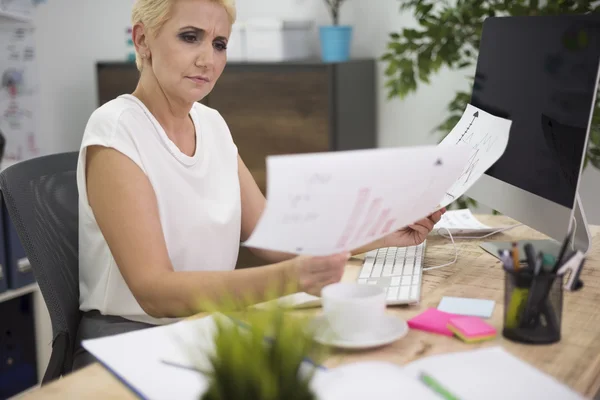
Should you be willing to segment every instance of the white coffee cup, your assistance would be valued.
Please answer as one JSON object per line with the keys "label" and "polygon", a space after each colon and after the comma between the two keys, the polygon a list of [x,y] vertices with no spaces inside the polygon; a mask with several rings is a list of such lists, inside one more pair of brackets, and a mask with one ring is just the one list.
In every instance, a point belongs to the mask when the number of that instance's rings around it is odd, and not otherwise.
{"label": "white coffee cup", "polygon": [[383,319],[386,311],[386,293],[384,289],[375,285],[367,285],[349,282],[340,282],[324,287],[321,292],[323,312],[332,331],[339,339],[351,341],[363,340],[372,336]]}

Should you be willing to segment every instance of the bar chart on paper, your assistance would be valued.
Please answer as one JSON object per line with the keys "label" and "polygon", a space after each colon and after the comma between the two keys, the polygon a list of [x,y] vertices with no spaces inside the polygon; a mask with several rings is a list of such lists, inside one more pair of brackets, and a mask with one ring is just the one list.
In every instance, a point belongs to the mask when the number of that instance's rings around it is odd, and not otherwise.
{"label": "bar chart on paper", "polygon": [[[468,153],[466,148],[444,148],[436,146],[425,146],[413,148],[391,148],[327,153],[272,156],[267,159],[267,206],[250,238],[245,242],[245,246],[305,255],[323,256],[348,252],[380,238],[393,231],[433,212],[444,193],[462,172],[467,161]],[[398,171],[411,171],[398,180]]]}

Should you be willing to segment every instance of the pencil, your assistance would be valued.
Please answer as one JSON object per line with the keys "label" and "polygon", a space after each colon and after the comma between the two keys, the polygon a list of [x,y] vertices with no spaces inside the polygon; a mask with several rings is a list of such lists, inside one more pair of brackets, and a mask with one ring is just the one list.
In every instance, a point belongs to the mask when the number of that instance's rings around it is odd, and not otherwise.
{"label": "pencil", "polygon": [[520,267],[520,261],[519,255],[518,246],[516,242],[513,242],[512,245],[512,254],[513,258],[514,270],[517,271]]}

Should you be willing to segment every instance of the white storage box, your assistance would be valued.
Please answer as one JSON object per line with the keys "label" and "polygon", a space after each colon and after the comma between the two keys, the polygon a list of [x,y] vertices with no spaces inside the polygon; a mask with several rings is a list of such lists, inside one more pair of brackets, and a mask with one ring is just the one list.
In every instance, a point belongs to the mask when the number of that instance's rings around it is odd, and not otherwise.
{"label": "white storage box", "polygon": [[248,61],[284,61],[306,59],[314,57],[313,46],[312,29],[313,25],[313,21],[298,21],[268,20],[262,19],[260,20],[250,20],[245,23],[246,43],[246,57]]}

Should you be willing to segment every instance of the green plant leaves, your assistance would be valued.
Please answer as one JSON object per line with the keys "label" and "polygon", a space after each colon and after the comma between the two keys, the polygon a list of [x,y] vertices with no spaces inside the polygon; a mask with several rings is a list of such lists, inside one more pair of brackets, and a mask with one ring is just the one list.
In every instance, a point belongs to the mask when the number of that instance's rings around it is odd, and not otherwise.
{"label": "green plant leaves", "polygon": [[201,400],[231,400],[236,399],[259,400],[277,400],[281,399],[300,400],[312,400],[317,398],[308,385],[313,374],[301,374],[301,366],[307,357],[311,357],[315,362],[320,362],[324,354],[318,351],[309,334],[305,318],[286,314],[283,308],[276,306],[260,310],[256,310],[246,313],[239,321],[237,315],[213,314],[217,328],[214,336],[215,351],[211,358],[212,371],[208,372],[209,386]]}

